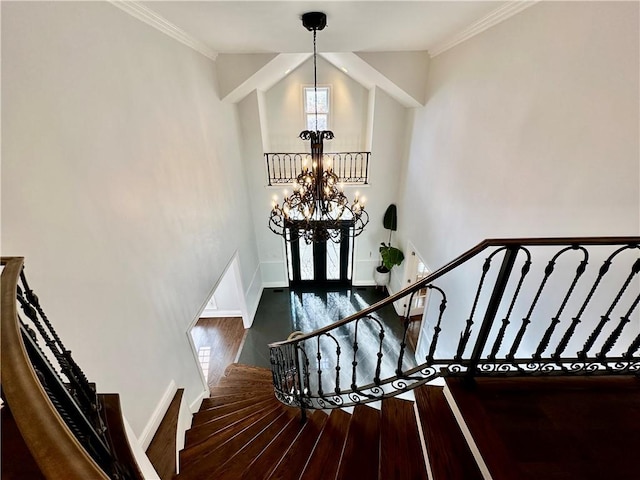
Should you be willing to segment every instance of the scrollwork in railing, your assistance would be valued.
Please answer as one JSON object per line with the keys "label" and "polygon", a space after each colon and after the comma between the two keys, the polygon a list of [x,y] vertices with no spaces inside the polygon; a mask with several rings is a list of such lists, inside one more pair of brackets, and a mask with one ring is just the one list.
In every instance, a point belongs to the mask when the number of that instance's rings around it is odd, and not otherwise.
{"label": "scrollwork in railing", "polygon": [[[313,339],[318,366],[316,380],[305,380],[297,380],[304,388],[304,393],[278,392],[290,402],[309,408],[328,408],[364,403],[399,394],[441,376],[604,375],[637,374],[640,370],[639,296],[635,288],[640,278],[640,237],[487,240],[416,283],[384,300],[340,321],[290,341],[270,345],[272,352],[296,346],[298,353],[296,374],[305,373],[305,349]],[[410,305],[414,295],[425,288],[430,296],[422,321],[421,335],[417,351],[409,350],[406,340],[409,316],[385,318],[384,309],[396,302]],[[347,382],[340,362],[343,357],[352,360]],[[284,359],[273,364],[275,373],[285,369],[292,361]],[[404,325],[400,334],[394,334],[389,322],[400,322]],[[321,345],[321,338],[329,339],[334,353]],[[522,322],[513,322],[511,318],[522,318]],[[619,322],[609,321],[617,315]],[[484,253],[485,261],[477,258]],[[571,252],[579,254],[577,261]]]}

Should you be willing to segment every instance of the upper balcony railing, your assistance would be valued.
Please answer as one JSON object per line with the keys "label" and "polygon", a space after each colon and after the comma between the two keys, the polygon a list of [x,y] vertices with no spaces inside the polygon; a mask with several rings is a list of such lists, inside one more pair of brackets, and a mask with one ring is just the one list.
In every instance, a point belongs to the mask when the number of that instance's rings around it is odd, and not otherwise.
{"label": "upper balcony railing", "polygon": [[[286,404],[313,409],[333,408],[369,402],[396,395],[443,375],[457,376],[588,375],[640,374],[640,237],[576,238],[486,240],[420,281],[380,302],[342,320],[294,339],[269,345],[276,397]],[[408,346],[407,336],[410,320],[408,314],[403,318],[404,333],[398,336],[386,324],[384,308],[397,301],[411,306],[415,294],[426,288],[429,296],[416,352]]]}
{"label": "upper balcony railing", "polygon": [[[346,184],[368,184],[368,176],[370,152],[339,152],[335,153],[323,153],[324,166],[330,168],[339,177],[339,181]],[[265,153],[268,177],[268,186],[292,184],[302,172],[304,166],[311,166],[312,159],[310,153]]]}

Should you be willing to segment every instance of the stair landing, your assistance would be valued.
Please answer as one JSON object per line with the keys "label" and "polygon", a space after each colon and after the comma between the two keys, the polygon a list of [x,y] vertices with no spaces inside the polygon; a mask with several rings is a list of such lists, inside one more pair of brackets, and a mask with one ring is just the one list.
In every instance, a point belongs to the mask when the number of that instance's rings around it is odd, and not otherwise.
{"label": "stair landing", "polygon": [[477,378],[470,387],[460,378],[446,378],[445,394],[471,446],[485,477],[495,480],[529,479],[564,480],[639,479],[637,458],[640,447],[640,379],[635,377],[530,377],[526,378]]}

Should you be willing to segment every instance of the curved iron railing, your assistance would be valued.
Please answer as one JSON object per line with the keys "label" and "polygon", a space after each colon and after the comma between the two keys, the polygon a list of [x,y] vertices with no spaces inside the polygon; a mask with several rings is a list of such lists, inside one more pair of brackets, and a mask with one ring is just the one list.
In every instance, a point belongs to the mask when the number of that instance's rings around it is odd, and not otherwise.
{"label": "curved iron railing", "polygon": [[[47,478],[74,479],[138,479],[143,477],[135,463],[122,463],[117,457],[111,436],[107,430],[109,421],[103,411],[102,404],[95,390],[60,339],[43,310],[37,296],[31,289],[25,277],[22,257],[3,258],[2,285],[2,391],[22,435],[40,469]],[[18,304],[23,313],[18,313]]]}
{"label": "curved iron railing", "polygon": [[[269,345],[275,394],[284,404],[311,409],[334,408],[369,402],[397,395],[441,376],[591,375],[634,374],[640,373],[640,319],[638,305],[640,301],[640,237],[608,237],[604,238],[571,238],[486,240],[420,281],[374,305],[333,324],[287,341]],[[408,346],[409,316],[390,318],[381,314],[382,309],[394,302],[410,305],[419,290],[428,289],[428,299],[416,352]],[[402,321],[404,334],[393,336],[389,321]]]}

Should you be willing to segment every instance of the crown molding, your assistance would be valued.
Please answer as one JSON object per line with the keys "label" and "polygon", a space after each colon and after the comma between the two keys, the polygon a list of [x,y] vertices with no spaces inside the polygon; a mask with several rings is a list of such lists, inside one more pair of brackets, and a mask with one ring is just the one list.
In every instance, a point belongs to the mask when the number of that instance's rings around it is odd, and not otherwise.
{"label": "crown molding", "polygon": [[203,43],[192,36],[157,13],[147,7],[136,1],[122,0],[107,0],[113,5],[139,20],[149,25],[212,60],[215,61],[218,54]]}
{"label": "crown molding", "polygon": [[463,30],[455,35],[437,44],[432,48],[429,49],[429,53],[432,58],[475,36],[488,29],[504,21],[522,11],[537,3],[540,0],[518,0],[511,1],[498,8],[479,20],[473,23]]}

